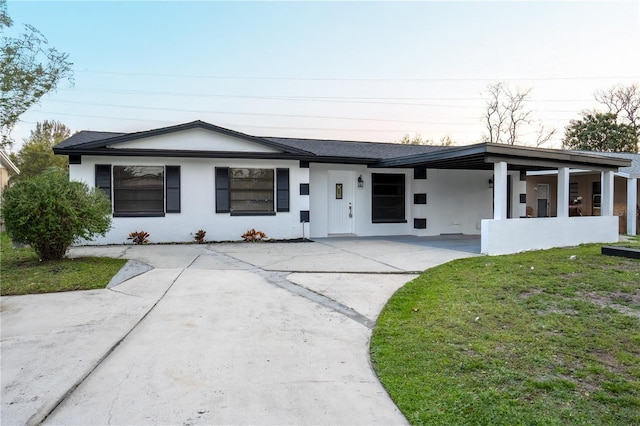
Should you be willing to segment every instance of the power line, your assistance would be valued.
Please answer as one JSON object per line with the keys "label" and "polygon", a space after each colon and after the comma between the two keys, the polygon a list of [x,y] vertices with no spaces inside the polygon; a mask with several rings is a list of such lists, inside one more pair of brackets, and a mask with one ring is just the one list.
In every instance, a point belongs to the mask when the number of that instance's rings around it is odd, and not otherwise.
{"label": "power line", "polygon": [[248,112],[236,112],[205,110],[198,110],[171,108],[124,105],[109,104],[74,101],[56,100],[51,98],[50,102],[99,106],[104,107],[162,111],[186,112],[190,113],[213,114],[251,116],[285,117],[292,118],[305,118],[328,119],[338,120],[361,121],[390,122],[398,123],[431,125],[436,124],[459,125],[462,123],[439,122],[435,123],[431,122],[389,119],[336,116],[313,115],[293,114],[254,113]]}
{"label": "power line", "polygon": [[183,78],[206,79],[237,80],[259,80],[282,81],[343,81],[352,82],[361,81],[365,82],[376,81],[391,81],[396,82],[400,81],[413,82],[444,82],[449,81],[454,82],[471,81],[551,81],[584,80],[627,79],[639,78],[637,76],[586,76],[564,77],[553,76],[541,77],[489,78],[481,78],[449,77],[443,78],[439,77],[431,78],[391,78],[385,77],[345,78],[323,77],[279,77],[271,76],[251,77],[247,76],[197,75],[162,73],[122,72],[114,71],[86,70],[75,70],[75,72],[83,73],[132,76],[149,77],[160,77]]}

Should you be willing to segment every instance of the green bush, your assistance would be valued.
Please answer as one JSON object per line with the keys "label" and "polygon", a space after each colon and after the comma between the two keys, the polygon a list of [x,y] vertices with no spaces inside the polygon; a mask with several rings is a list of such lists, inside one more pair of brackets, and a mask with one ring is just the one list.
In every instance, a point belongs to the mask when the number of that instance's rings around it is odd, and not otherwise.
{"label": "green bush", "polygon": [[110,214],[111,210],[110,203],[102,191],[91,189],[84,183],[70,182],[65,171],[53,168],[38,176],[17,183],[3,192],[2,215],[4,219],[7,232],[14,241],[30,244],[42,260],[58,260],[63,258],[70,245],[78,239],[90,240],[98,235],[104,236],[110,228],[111,222]]}

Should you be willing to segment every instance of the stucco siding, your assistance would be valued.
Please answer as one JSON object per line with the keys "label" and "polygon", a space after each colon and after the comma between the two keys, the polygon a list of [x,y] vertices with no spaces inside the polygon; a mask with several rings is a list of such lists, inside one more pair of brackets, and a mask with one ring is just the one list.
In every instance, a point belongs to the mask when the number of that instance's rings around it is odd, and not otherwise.
{"label": "stucco siding", "polygon": [[196,128],[168,134],[158,135],[151,137],[127,142],[123,142],[113,145],[112,148],[117,149],[123,148],[128,149],[134,148],[147,149],[180,150],[230,151],[237,152],[261,152],[274,153],[279,151],[273,148],[257,143],[219,133],[212,132],[208,130]]}
{"label": "stucco siding", "polygon": [[[149,233],[151,242],[186,242],[193,241],[193,236],[200,228],[207,232],[206,238],[210,241],[220,241],[239,240],[244,232],[252,228],[265,232],[269,238],[284,239],[302,238],[302,225],[300,221],[300,210],[308,210],[308,196],[299,196],[299,183],[308,183],[308,169],[300,169],[298,161],[229,160],[170,158],[150,158],[102,157],[82,156],[82,164],[70,166],[70,179],[87,183],[91,187],[95,187],[95,164],[140,166],[181,166],[181,213],[166,213],[164,217],[113,217],[112,228],[106,236],[99,238],[88,244],[119,244],[127,242],[127,237],[130,232],[143,230]],[[228,213],[215,213],[215,171],[215,167],[248,168],[288,168],[290,183],[290,212],[279,212],[272,216],[232,216]]]}

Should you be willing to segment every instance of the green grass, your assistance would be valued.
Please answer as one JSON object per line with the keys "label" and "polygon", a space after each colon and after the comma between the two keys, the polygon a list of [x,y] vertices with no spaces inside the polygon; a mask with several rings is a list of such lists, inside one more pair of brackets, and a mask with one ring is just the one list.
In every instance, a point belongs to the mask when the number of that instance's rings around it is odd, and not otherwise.
{"label": "green grass", "polygon": [[61,261],[42,262],[31,248],[14,249],[8,236],[3,233],[0,237],[0,295],[19,295],[105,288],[110,280],[127,261],[123,259],[117,259],[92,257],[72,259],[66,258]]}
{"label": "green grass", "polygon": [[506,256],[462,259],[427,271],[397,292],[391,299],[380,316],[371,340],[371,356],[376,371],[392,398],[411,423],[417,425],[640,425],[640,261],[601,255],[599,244],[574,248],[557,249]]}

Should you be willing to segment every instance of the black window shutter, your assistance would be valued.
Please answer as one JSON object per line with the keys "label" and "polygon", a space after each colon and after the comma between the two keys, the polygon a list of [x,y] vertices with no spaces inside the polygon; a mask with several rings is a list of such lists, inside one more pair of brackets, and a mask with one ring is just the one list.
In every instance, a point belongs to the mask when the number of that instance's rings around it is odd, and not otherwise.
{"label": "black window shutter", "polygon": [[166,213],[180,213],[181,209],[180,190],[181,185],[180,178],[180,166],[166,166],[165,170],[166,176],[166,184],[165,188],[166,194]]}
{"label": "black window shutter", "polygon": [[216,213],[226,213],[230,212],[229,189],[229,168],[216,168],[215,171],[216,202]]}
{"label": "black window shutter", "polygon": [[101,189],[107,196],[111,201],[111,165],[95,165],[95,187]]}
{"label": "black window shutter", "polygon": [[277,201],[277,212],[290,212],[289,203],[289,169],[276,169],[276,179]]}

